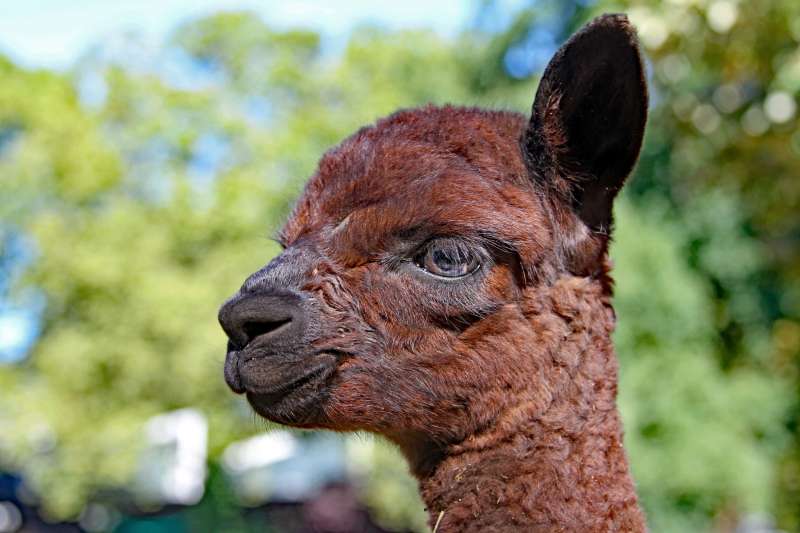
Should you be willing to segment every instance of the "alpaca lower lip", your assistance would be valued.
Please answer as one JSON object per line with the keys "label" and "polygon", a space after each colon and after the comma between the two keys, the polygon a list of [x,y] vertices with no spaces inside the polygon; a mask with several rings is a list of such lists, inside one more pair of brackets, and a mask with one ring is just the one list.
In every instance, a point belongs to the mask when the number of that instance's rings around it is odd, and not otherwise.
{"label": "alpaca lower lip", "polygon": [[277,401],[297,390],[311,384],[317,384],[327,378],[336,370],[336,357],[331,354],[321,354],[305,357],[288,359],[283,356],[269,356],[249,357],[245,354],[241,354],[236,368],[242,391],[260,396],[262,401]]}
{"label": "alpaca lower lip", "polygon": [[294,390],[299,388],[320,376],[324,372],[325,366],[314,368],[309,371],[305,371],[295,376],[289,377],[287,380],[285,374],[278,375],[272,380],[261,380],[256,384],[251,384],[245,387],[246,391],[255,393],[261,396],[279,399]]}
{"label": "alpaca lower lip", "polygon": [[302,366],[308,365],[308,358],[302,357],[289,357],[282,355],[265,353],[261,353],[257,346],[248,345],[243,349],[237,350],[229,343],[224,366],[224,379],[231,390],[237,394],[241,394],[247,391],[249,385],[258,387],[258,385],[243,377],[243,372],[252,373],[255,368],[258,380],[265,379],[269,382],[269,374],[265,369],[272,365],[279,369],[291,364]]}

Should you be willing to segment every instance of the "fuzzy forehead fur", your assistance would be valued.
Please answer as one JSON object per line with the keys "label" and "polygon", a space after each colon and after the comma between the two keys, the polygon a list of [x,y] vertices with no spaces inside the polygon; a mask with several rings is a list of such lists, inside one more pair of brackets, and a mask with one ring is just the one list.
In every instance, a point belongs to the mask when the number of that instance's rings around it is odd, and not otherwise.
{"label": "fuzzy forehead fur", "polygon": [[448,106],[428,107],[401,111],[360,130],[324,156],[280,235],[283,245],[289,246],[305,238],[320,238],[327,244],[325,248],[349,267],[375,259],[389,244],[391,237],[418,231],[429,234],[484,237],[514,248],[521,257],[530,259],[546,245],[547,235],[542,210],[521,154],[519,141],[528,120],[518,113]]}

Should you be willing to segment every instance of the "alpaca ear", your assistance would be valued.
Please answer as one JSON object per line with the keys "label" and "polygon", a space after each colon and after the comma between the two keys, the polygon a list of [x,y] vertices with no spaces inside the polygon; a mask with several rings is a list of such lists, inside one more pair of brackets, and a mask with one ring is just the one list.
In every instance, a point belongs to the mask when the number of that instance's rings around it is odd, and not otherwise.
{"label": "alpaca ear", "polygon": [[572,36],[555,54],[545,71],[536,94],[529,124],[522,141],[526,162],[534,179],[546,181],[566,201],[589,228],[601,232],[607,232],[611,222],[613,200],[636,162],[641,145],[646,120],[648,99],[643,67],[635,31],[624,15],[605,15],[595,19]]}

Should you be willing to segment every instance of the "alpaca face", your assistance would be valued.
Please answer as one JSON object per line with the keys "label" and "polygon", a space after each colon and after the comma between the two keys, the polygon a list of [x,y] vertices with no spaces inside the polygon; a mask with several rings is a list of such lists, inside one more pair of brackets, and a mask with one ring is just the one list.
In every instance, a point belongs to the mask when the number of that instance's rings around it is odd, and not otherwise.
{"label": "alpaca face", "polygon": [[633,35],[624,17],[603,17],[577,34],[559,51],[543,76],[530,119],[518,114],[449,107],[403,111],[361,130],[324,156],[280,234],[283,253],[247,279],[240,290],[220,311],[220,321],[230,338],[225,375],[233,391],[244,392],[256,412],[271,420],[290,425],[379,432],[401,443],[456,441],[492,422],[493,414],[509,407],[510,390],[546,389],[540,362],[530,355],[536,332],[527,315],[530,297],[563,273],[602,277],[612,200],[636,160],[644,126],[646,103],[641,64]]}
{"label": "alpaca face", "polygon": [[[449,108],[402,112],[353,137],[325,156],[279,237],[286,251],[245,282],[243,294],[282,291],[294,295],[307,325],[294,336],[303,340],[281,354],[259,345],[260,330],[236,357],[240,382],[254,408],[268,419],[289,424],[392,432],[423,431],[426,425],[440,425],[443,412],[451,411],[454,421],[464,418],[474,387],[459,388],[455,382],[474,383],[497,355],[489,346],[493,335],[503,343],[501,322],[516,306],[525,280],[524,264],[533,265],[550,249],[550,222],[530,183],[517,141],[527,123],[518,115]],[[479,133],[465,137],[464,129]]]}

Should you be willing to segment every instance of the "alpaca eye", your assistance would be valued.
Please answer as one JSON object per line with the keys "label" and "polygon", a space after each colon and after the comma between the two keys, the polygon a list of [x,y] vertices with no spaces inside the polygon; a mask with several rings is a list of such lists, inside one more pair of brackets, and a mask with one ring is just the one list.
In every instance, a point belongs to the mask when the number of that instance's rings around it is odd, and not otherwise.
{"label": "alpaca eye", "polygon": [[480,266],[478,258],[476,255],[462,247],[452,246],[445,246],[441,244],[433,243],[417,260],[417,265],[426,271],[437,276],[449,278],[457,278],[465,276],[474,272]]}

